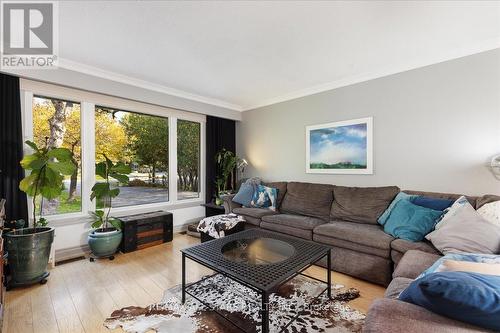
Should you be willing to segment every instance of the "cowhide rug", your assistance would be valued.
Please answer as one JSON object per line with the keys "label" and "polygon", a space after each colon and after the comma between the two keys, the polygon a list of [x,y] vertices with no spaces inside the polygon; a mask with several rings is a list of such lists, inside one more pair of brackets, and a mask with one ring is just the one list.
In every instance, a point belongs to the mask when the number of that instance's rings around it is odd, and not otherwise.
{"label": "cowhide rug", "polygon": [[[304,311],[284,332],[360,332],[365,318],[363,314],[351,308],[345,303],[360,296],[357,289],[342,290],[343,286],[337,285],[332,288],[332,300],[328,300],[325,294],[315,302],[310,303],[315,297],[326,285],[299,275],[281,287],[276,294],[270,295],[270,326],[271,332],[279,332],[298,311]],[[104,324],[111,329],[121,327],[128,333],[141,333],[151,331],[162,333],[211,333],[222,332],[226,333],[239,332],[234,326],[214,313],[190,296],[186,294],[186,302],[183,306],[180,301],[181,287],[177,286],[166,291],[162,302],[151,305],[145,308],[133,306],[114,311]],[[191,292],[222,312],[234,322],[245,328],[247,332],[260,332],[260,297],[254,291],[219,274],[210,277],[198,285],[188,287]]]}

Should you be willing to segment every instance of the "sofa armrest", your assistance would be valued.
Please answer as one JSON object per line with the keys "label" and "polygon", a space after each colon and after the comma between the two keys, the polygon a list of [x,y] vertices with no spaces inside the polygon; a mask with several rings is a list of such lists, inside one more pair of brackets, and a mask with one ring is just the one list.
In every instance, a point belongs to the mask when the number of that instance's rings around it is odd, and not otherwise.
{"label": "sofa armrest", "polygon": [[399,277],[403,277],[407,278],[414,279],[424,271],[434,264],[442,256],[435,254],[430,253],[417,250],[408,250],[404,255],[398,264],[396,268],[393,273],[393,278]]}
{"label": "sofa armrest", "polygon": [[384,298],[375,300],[370,307],[365,322],[363,333],[398,333],[402,332],[423,333],[435,332],[446,333],[492,332],[485,329],[462,322],[444,317],[429,311],[419,306],[393,299]]}
{"label": "sofa armrest", "polygon": [[225,209],[225,214],[233,213],[232,212],[235,207],[236,208],[242,207],[242,205],[232,201],[233,197],[234,199],[235,194],[229,194],[227,195],[222,195],[221,198],[223,200],[223,204]]}

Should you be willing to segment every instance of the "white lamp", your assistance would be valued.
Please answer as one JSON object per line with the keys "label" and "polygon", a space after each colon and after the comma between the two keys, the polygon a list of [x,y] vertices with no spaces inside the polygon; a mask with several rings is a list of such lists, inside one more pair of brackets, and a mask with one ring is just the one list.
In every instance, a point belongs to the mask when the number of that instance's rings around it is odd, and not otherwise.
{"label": "white lamp", "polygon": [[497,156],[492,157],[490,165],[493,175],[499,180],[500,180],[500,155],[495,155]]}

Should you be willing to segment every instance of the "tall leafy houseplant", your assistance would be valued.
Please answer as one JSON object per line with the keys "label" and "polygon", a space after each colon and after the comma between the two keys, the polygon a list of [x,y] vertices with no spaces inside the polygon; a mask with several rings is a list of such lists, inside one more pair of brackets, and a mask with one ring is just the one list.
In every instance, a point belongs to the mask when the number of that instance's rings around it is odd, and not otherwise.
{"label": "tall leafy houseplant", "polygon": [[223,194],[227,193],[227,188],[228,180],[233,178],[233,174],[241,159],[232,152],[227,150],[224,148],[218,152],[215,157],[215,160],[217,168],[217,177],[215,182],[217,187],[217,201],[221,201],[220,196]]}
{"label": "tall leafy houseplant", "polygon": [[128,175],[131,171],[130,167],[121,162],[113,163],[107,156],[103,154],[105,161],[96,164],[96,175],[104,180],[104,182],[96,182],[92,189],[90,200],[96,200],[103,203],[103,210],[97,210],[94,212],[90,212],[92,219],[92,228],[95,229],[89,233],[89,245],[95,257],[108,257],[112,260],[112,256],[116,251],[121,240],[121,222],[116,218],[110,216],[112,200],[119,195],[120,191],[119,187],[113,187],[111,183],[111,177],[120,183],[128,183],[129,179]]}
{"label": "tall leafy houseplant", "polygon": [[61,194],[64,188],[63,182],[64,176],[73,174],[76,170],[71,151],[65,148],[54,148],[46,145],[40,149],[33,141],[26,141],[27,145],[32,148],[33,153],[25,156],[20,163],[23,168],[31,173],[20,182],[19,188],[30,196],[33,201],[33,228],[18,229],[5,234],[6,246],[8,253],[12,279],[9,283],[9,287],[24,285],[40,282],[45,284],[48,273],[46,269],[54,236],[54,228],[46,227],[47,222],[43,217],[37,218],[37,198],[41,197],[40,208],[40,216],[42,216],[43,199],[55,199]]}
{"label": "tall leafy houseplant", "polygon": [[41,203],[40,206],[40,219],[37,219],[37,197],[42,196],[42,203],[44,198],[50,200],[57,198],[62,192],[64,188],[63,183],[64,175],[71,175],[77,169],[72,159],[72,154],[70,150],[65,148],[53,148],[46,146],[40,149],[33,141],[24,142],[33,149],[33,153],[24,157],[20,163],[23,168],[31,173],[20,182],[20,189],[25,192],[32,198],[33,206],[33,227],[36,229],[40,223],[44,227],[47,221],[42,217]]}

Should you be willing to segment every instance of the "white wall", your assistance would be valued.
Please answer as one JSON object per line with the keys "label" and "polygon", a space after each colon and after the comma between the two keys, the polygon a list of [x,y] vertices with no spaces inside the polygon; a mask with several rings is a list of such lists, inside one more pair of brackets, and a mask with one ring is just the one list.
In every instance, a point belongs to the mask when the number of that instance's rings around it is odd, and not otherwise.
{"label": "white wall", "polygon": [[[486,164],[493,155],[500,154],[500,49],[487,52],[377,79],[245,112],[242,121],[237,124],[237,154],[247,159],[250,164],[244,176],[260,176],[267,180],[289,180],[357,186],[373,186],[394,184],[406,189],[465,193],[473,195],[489,193],[500,194],[500,182],[493,177]],[[374,175],[326,175],[305,173],[305,126],[310,125],[358,118],[374,116]]]}

